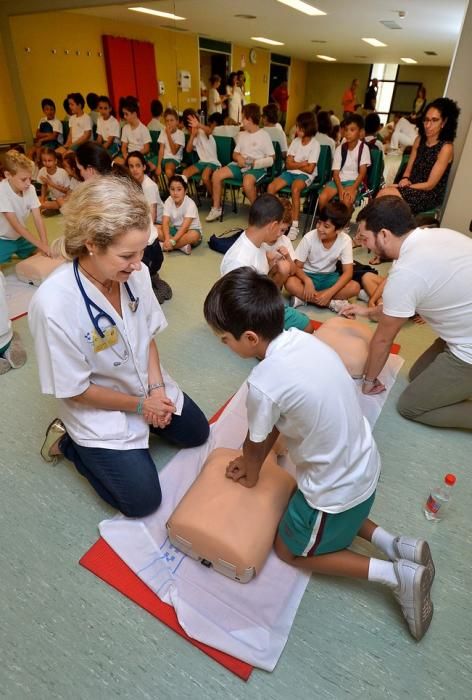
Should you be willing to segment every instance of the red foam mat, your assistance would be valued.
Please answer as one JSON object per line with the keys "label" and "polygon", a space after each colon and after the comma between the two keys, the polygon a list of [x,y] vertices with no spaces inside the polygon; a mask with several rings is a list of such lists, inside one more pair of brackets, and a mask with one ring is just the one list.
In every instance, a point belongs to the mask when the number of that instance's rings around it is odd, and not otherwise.
{"label": "red foam mat", "polygon": [[216,661],[245,681],[249,678],[254,667],[229,655],[197,641],[189,637],[180,626],[173,607],[161,601],[118,556],[101,537],[80,560],[80,564],[144,609]]}

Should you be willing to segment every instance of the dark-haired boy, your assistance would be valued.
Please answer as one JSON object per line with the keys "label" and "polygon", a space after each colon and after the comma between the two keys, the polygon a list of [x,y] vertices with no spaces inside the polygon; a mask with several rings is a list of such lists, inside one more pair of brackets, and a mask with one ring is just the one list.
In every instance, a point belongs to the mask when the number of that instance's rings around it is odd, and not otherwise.
{"label": "dark-haired boy", "polygon": [[34,139],[33,146],[28,153],[28,157],[36,163],[39,161],[39,154],[40,150],[43,146],[55,149],[59,147],[63,142],[63,126],[61,121],[55,117],[56,109],[54,101],[48,97],[41,100],[41,106],[44,116],[40,119]]}
{"label": "dark-haired boy", "polygon": [[[280,434],[284,437],[291,458],[296,467],[298,490],[292,498],[279,526],[274,549],[282,560],[309,572],[358,578],[385,584],[391,588],[401,607],[412,635],[419,641],[427,630],[434,612],[429,590],[435,573],[428,544],[423,540],[394,536],[368,519],[380,471],[380,458],[367,419],[362,415],[355,385],[335,351],[321,341],[293,329],[283,333],[284,312],[282,298],[271,280],[249,268],[240,268],[226,275],[216,283],[205,300],[204,309],[205,319],[221,341],[240,357],[261,359],[249,375],[247,401],[248,433],[243,445],[243,455],[227,465],[226,476],[248,488],[255,486],[264,460]],[[357,535],[371,542],[388,556],[388,560],[373,558],[353,552],[349,548]]]}
{"label": "dark-haired boy", "polygon": [[213,191],[213,201],[211,210],[206,218],[207,222],[216,221],[222,214],[221,198],[224,179],[232,178],[238,181],[242,186],[244,193],[251,204],[255,201],[257,194],[257,184],[267,173],[267,168],[272,165],[275,154],[274,148],[269,134],[259,127],[261,112],[259,105],[252,103],[242,106],[242,125],[243,131],[238,135],[236,147],[233,152],[234,161],[216,170],[212,177]]}
{"label": "dark-haired boy", "polygon": [[368,168],[371,164],[371,160],[369,147],[361,141],[361,132],[364,127],[363,118],[357,114],[347,114],[344,123],[344,143],[337,147],[333,162],[333,179],[327,183],[320,195],[318,205],[320,209],[324,208],[329,201],[338,195],[339,200],[348,206],[352,212],[359,188],[366,178]]}
{"label": "dark-haired boy", "polygon": [[[289,276],[298,274],[295,266],[287,249],[281,246],[278,250],[276,245],[283,232],[284,205],[276,196],[267,193],[257,198],[249,211],[248,227],[226,253],[221,264],[220,271],[222,276],[233,270],[243,267],[250,267],[259,273],[267,275],[272,279],[280,290]],[[309,317],[295,309],[287,306],[284,311],[284,325],[286,329],[295,327],[308,333],[314,333]]]}

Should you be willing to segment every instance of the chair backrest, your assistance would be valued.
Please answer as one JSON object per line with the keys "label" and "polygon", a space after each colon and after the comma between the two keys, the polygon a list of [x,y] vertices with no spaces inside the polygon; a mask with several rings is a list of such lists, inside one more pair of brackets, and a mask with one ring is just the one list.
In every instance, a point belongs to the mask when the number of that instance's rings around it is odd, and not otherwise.
{"label": "chair backrest", "polygon": [[69,122],[68,120],[64,120],[62,121],[63,129],[63,142],[66,143],[69,131]]}
{"label": "chair backrest", "polygon": [[383,152],[379,149],[370,149],[371,165],[368,172],[368,188],[371,193],[376,194],[380,188],[383,176],[384,166]]}
{"label": "chair backrest", "polygon": [[401,161],[394,179],[394,184],[398,184],[402,178],[405,170],[408,163],[409,158],[411,154],[410,152],[406,153],[402,153]]}
{"label": "chair backrest", "polygon": [[159,148],[158,139],[160,134],[160,130],[150,130],[150,135],[152,140],[150,149],[152,155],[158,155]]}
{"label": "chair backrest", "polygon": [[327,145],[321,145],[317,165],[317,172],[316,181],[322,185],[326,183],[329,179],[331,175],[332,158],[332,154],[331,147]]}
{"label": "chair backrest", "polygon": [[224,136],[214,136],[216,144],[217,152],[218,159],[222,166],[226,165],[232,161],[232,154],[235,147],[235,143],[232,137]]}
{"label": "chair backrest", "polygon": [[273,145],[275,153],[274,162],[270,169],[270,173],[273,179],[274,179],[280,175],[284,168],[284,161],[280,144],[279,142],[273,141]]}

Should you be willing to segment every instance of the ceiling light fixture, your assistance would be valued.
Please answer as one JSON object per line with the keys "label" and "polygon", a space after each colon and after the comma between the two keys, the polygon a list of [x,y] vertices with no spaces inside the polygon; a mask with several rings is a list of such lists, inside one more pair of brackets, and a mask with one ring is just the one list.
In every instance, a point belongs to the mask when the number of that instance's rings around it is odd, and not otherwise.
{"label": "ceiling light fixture", "polygon": [[143,7],[129,7],[128,10],[151,15],[167,19],[178,21],[182,21],[186,19],[185,17],[179,16],[171,13],[163,12]]}
{"label": "ceiling light fixture", "polygon": [[327,13],[318,9],[307,3],[300,0],[277,0],[279,2],[308,15],[313,16],[323,16],[327,14]]}
{"label": "ceiling light fixture", "polygon": [[416,60],[408,57],[402,57],[401,59],[404,63],[411,64],[416,64],[417,62]]}
{"label": "ceiling light fixture", "polygon": [[363,41],[375,47],[385,47],[388,45],[374,38],[362,38],[362,42]]}
{"label": "ceiling light fixture", "polygon": [[317,55],[317,58],[321,59],[325,61],[331,62],[335,62],[337,60],[336,58],[324,55]]}
{"label": "ceiling light fixture", "polygon": [[251,40],[256,41],[263,43],[270,44],[268,45],[280,46],[284,45],[284,42],[282,42],[270,39],[263,37],[251,37]]}

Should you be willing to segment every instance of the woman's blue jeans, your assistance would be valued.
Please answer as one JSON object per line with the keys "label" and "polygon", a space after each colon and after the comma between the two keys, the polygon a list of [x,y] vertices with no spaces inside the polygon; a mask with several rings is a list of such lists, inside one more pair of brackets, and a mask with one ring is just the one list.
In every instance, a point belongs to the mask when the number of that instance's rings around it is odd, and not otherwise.
{"label": "woman's blue jeans", "polygon": [[[128,517],[144,517],[154,512],[160,505],[162,498],[161,488],[157,471],[148,449],[120,450],[80,446],[73,441],[69,435],[65,435],[60,442],[59,447],[64,456],[73,463],[77,469],[90,483],[95,490],[105,501]],[[203,413],[190,397],[185,394],[181,416],[173,416],[170,424],[164,429],[150,427],[152,433],[181,448],[195,447],[204,443],[209,435],[209,424]]]}

